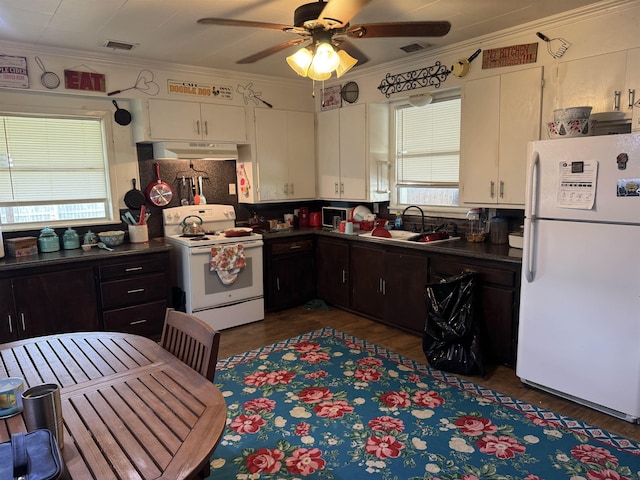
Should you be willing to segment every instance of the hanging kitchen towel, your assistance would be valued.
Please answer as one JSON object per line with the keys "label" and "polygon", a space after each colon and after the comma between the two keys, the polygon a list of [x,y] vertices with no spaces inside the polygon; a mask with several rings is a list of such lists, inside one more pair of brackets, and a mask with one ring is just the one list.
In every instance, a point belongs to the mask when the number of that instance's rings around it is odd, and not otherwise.
{"label": "hanging kitchen towel", "polygon": [[210,271],[216,271],[223,284],[228,285],[234,283],[240,270],[245,267],[246,263],[244,247],[241,243],[234,245],[215,246],[211,248],[211,252]]}

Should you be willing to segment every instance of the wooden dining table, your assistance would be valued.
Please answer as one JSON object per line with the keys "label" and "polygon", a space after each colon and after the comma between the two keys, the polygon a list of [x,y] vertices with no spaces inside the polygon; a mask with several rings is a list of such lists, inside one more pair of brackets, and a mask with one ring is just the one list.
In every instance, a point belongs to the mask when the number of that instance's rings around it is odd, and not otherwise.
{"label": "wooden dining table", "polygon": [[[60,385],[64,426],[64,446],[62,453],[70,479],[161,479],[172,480],[193,478],[209,465],[209,459],[222,435],[226,420],[226,404],[218,388],[150,339],[130,334],[106,332],[85,332],[39,337],[0,345],[0,377],[19,377],[24,379],[24,389],[43,383],[54,383]],[[8,441],[12,432],[26,432],[23,414],[0,420],[0,441]]]}

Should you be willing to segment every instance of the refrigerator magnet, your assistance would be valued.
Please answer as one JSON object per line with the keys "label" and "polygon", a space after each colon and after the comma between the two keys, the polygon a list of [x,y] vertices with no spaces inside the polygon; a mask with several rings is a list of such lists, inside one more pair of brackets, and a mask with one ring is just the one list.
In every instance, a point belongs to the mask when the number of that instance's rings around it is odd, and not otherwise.
{"label": "refrigerator magnet", "polygon": [[616,158],[617,163],[619,171],[620,170],[625,170],[628,160],[628,155],[625,153],[620,153]]}

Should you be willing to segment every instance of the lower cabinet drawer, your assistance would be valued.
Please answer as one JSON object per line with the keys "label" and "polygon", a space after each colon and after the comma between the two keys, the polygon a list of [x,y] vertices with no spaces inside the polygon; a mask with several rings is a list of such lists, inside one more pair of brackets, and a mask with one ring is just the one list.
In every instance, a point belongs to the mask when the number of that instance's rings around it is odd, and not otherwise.
{"label": "lower cabinet drawer", "polygon": [[105,331],[114,331],[130,333],[150,337],[160,337],[162,332],[167,304],[165,300],[160,301],[106,311],[103,315]]}
{"label": "lower cabinet drawer", "polygon": [[104,309],[144,303],[159,299],[164,299],[167,297],[166,284],[166,278],[164,273],[148,275],[106,282],[101,283],[102,305]]}

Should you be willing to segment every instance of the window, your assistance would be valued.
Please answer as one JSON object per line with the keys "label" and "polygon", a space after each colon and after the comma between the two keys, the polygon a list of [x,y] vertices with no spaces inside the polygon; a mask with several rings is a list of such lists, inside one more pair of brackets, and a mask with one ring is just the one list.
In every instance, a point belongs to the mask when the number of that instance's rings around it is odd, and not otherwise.
{"label": "window", "polygon": [[111,219],[109,172],[103,116],[95,112],[91,114],[81,115],[0,114],[0,224],[23,228],[47,225],[62,226],[104,222]]}
{"label": "window", "polygon": [[395,199],[394,205],[400,208],[410,205],[416,205],[428,207],[458,207],[459,195],[460,127],[461,101],[459,96],[437,99],[424,107],[415,107],[405,103],[395,105],[395,141],[396,149],[395,164],[396,168]]}

